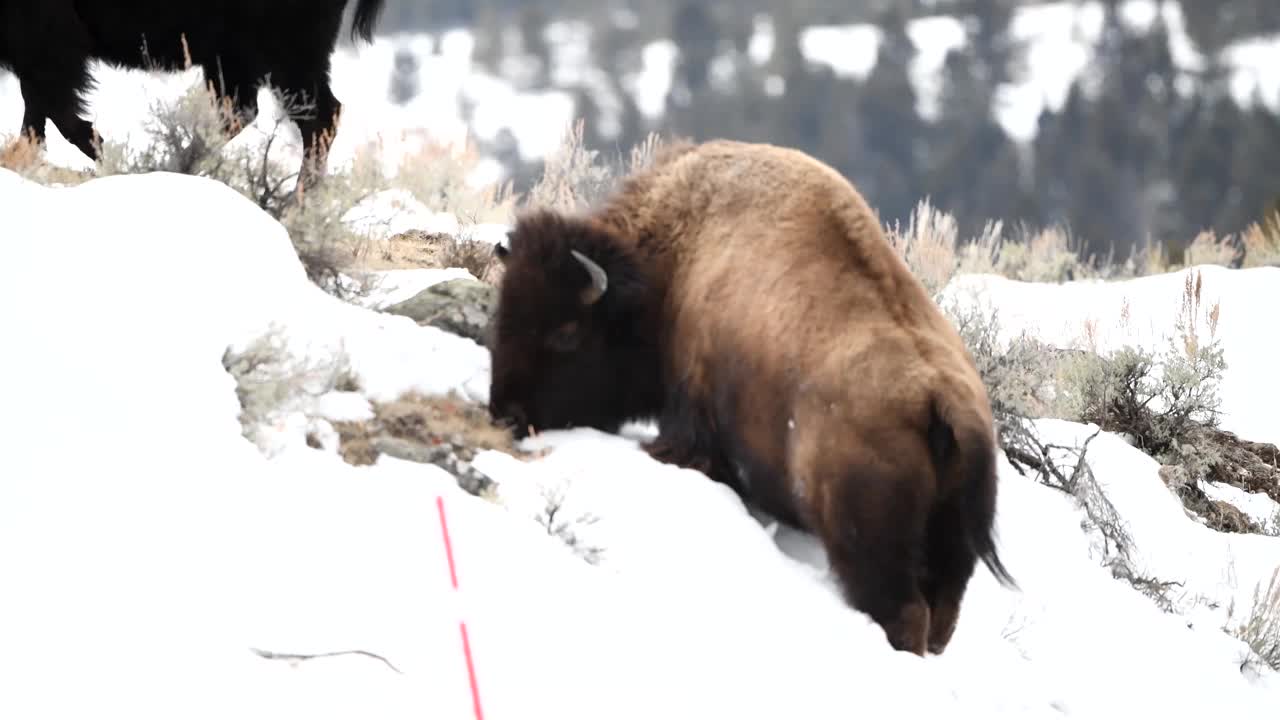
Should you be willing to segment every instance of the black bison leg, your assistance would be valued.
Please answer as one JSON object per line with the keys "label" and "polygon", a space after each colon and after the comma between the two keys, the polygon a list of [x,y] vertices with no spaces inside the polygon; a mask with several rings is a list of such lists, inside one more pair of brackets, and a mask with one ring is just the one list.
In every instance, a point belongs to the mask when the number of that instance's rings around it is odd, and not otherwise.
{"label": "black bison leg", "polygon": [[23,137],[36,144],[43,145],[46,139],[46,116],[42,107],[38,106],[28,95],[24,99],[25,107],[20,132]]}
{"label": "black bison leg", "polygon": [[682,385],[670,389],[658,423],[660,431],[657,438],[643,446],[650,456],[659,461],[700,472],[712,480],[727,485],[742,494],[710,423],[698,405]]}
{"label": "black bison leg", "polygon": [[833,488],[819,532],[832,567],[850,604],[868,615],[883,629],[893,649],[923,656],[926,651],[930,625],[930,609],[920,585],[920,572],[923,566],[925,533],[925,502],[917,478],[888,474],[878,477],[866,477],[862,473],[857,477],[849,478],[844,486]]}
{"label": "black bison leg", "polygon": [[968,539],[965,513],[959,503],[953,501],[940,506],[934,511],[928,526],[926,573],[923,590],[931,611],[931,621],[928,643],[929,653],[939,654],[945,650],[955,630],[964,593],[976,566],[977,556]]}
{"label": "black bison leg", "polygon": [[290,116],[298,126],[304,146],[304,157],[299,183],[304,184],[325,174],[328,152],[337,131],[342,105],[333,94],[326,77],[322,77],[314,82],[287,89],[291,94],[311,107],[296,108],[290,105]]}
{"label": "black bison leg", "polygon": [[92,160],[98,160],[98,136],[91,123],[79,117],[84,105],[80,95],[88,80],[85,59],[60,60],[52,65],[22,70],[20,87],[25,103],[22,133],[42,144],[46,140],[45,119],[50,119],[65,138]]}

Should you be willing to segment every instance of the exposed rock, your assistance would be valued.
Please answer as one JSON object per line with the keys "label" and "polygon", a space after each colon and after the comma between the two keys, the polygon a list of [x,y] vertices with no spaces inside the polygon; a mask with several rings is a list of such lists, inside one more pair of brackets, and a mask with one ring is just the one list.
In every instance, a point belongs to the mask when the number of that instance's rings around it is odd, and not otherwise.
{"label": "exposed rock", "polygon": [[465,446],[447,442],[432,445],[409,439],[381,435],[372,437],[371,444],[372,448],[379,453],[411,462],[436,465],[453,475],[462,489],[473,495],[479,495],[488,490],[493,483],[490,478],[472,467],[469,462],[462,460],[460,456],[467,455],[474,457],[474,452]]}
{"label": "exposed rock", "polygon": [[412,297],[383,309],[388,313],[410,317],[420,325],[428,325],[469,338],[483,345],[485,332],[496,303],[496,288],[473,279],[459,278],[435,284]]}

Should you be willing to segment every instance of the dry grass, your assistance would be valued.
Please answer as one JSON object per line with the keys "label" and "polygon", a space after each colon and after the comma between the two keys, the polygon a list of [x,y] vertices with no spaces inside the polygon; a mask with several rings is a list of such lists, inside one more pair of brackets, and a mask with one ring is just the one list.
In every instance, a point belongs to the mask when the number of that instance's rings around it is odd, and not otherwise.
{"label": "dry grass", "polygon": [[1265,223],[1252,223],[1242,234],[1242,243],[1245,250],[1242,267],[1280,266],[1280,212],[1276,212]]}
{"label": "dry grass", "polygon": [[1183,266],[1188,267],[1207,264],[1211,265],[1230,266],[1239,259],[1241,252],[1233,243],[1233,238],[1229,234],[1219,239],[1213,230],[1204,230],[1199,233],[1186,248],[1183,253]]}
{"label": "dry grass", "polygon": [[1260,581],[1255,587],[1252,606],[1246,618],[1236,622],[1234,602],[1228,609],[1228,620],[1224,630],[1243,641],[1250,647],[1254,655],[1244,664],[1261,663],[1276,671],[1280,671],[1280,566],[1271,575],[1270,580],[1264,590]]}
{"label": "dry grass", "polygon": [[584,124],[583,119],[578,119],[566,132],[556,150],[545,158],[543,174],[525,198],[525,205],[568,212],[584,210],[599,200],[612,186],[615,177],[609,168],[597,162],[599,152],[585,147],[583,138]]}
{"label": "dry grass", "polygon": [[388,403],[372,403],[374,417],[364,422],[333,422],[340,439],[340,452],[346,461],[355,465],[371,464],[380,455],[375,446],[375,438],[382,436],[411,441],[429,447],[447,443],[471,451],[490,449],[521,457],[530,456],[517,448],[510,431],[492,423],[486,407],[459,398],[456,394],[434,395],[410,392]]}
{"label": "dry grass", "polygon": [[957,223],[951,215],[935,208],[926,199],[919,202],[909,218],[907,227],[904,231],[896,222],[891,228],[885,228],[889,243],[906,262],[931,295],[940,291],[956,272]]}
{"label": "dry grass", "polygon": [[933,206],[926,198],[916,205],[904,230],[897,222],[885,228],[888,241],[930,293],[936,295],[957,272],[968,274],[997,274],[1020,281],[1057,283],[1108,274],[1106,269],[1099,270],[1093,257],[1082,260],[1082,245],[1064,228],[1054,226],[1037,230],[1019,226],[1016,236],[1006,236],[1002,222],[988,222],[977,237],[960,241],[957,221],[952,215]]}
{"label": "dry grass", "polygon": [[523,205],[569,212],[586,210],[602,199],[626,175],[642,169],[650,163],[665,142],[657,133],[650,133],[645,140],[633,147],[625,158],[621,157],[603,162],[598,151],[587,148],[584,143],[584,121],[579,119],[565,131],[558,149],[544,158],[542,176],[523,199]]}
{"label": "dry grass", "polygon": [[[469,223],[505,223],[511,220],[517,200],[509,181],[494,185],[475,186],[467,180],[478,168],[482,158],[474,143],[468,140],[461,148],[433,141],[422,133],[413,133],[419,136],[420,146],[419,151],[404,155],[391,182],[394,186],[408,190],[421,202],[434,210],[453,213],[459,220]],[[382,150],[380,142],[375,145],[375,152]],[[410,133],[404,133],[401,138],[407,138]]]}
{"label": "dry grass", "polygon": [[377,244],[377,249],[363,260],[362,267],[367,270],[411,269],[416,268],[463,268],[483,282],[494,284],[501,274],[501,264],[495,256],[492,244],[472,238],[470,232],[456,234],[411,230],[395,235]]}
{"label": "dry grass", "polygon": [[26,179],[45,185],[75,185],[90,179],[94,174],[90,171],[78,171],[48,163],[38,142],[31,135],[18,135],[10,140],[0,140],[0,167],[14,172]]}

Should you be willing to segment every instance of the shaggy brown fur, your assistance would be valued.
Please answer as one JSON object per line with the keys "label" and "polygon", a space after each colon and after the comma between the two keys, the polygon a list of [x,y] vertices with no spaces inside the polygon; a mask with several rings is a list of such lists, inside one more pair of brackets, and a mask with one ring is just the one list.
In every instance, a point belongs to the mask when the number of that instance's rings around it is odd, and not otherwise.
{"label": "shaggy brown fur", "polygon": [[[882,626],[892,647],[919,654],[943,652],[954,630],[964,592],[979,557],[1006,586],[1015,587],[996,554],[992,531],[996,489],[994,425],[985,389],[958,333],[887,242],[877,217],[850,183],[829,167],[798,151],[766,145],[713,141],[669,147],[596,212],[578,219],[540,210],[523,214],[510,234],[498,309],[493,326],[491,411],[495,416],[542,429],[584,424],[611,431],[628,419],[657,417],[661,434],[646,449],[657,459],[702,471],[778,518],[819,535],[848,600]],[[605,292],[591,303],[591,271],[569,251],[578,251],[608,274]]]}

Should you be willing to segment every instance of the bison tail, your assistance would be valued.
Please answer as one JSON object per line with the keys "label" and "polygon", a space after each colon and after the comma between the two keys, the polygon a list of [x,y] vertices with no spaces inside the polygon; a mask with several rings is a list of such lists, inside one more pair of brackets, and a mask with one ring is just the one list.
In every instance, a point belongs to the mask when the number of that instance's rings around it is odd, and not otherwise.
{"label": "bison tail", "polygon": [[998,555],[994,527],[998,478],[993,434],[990,428],[984,427],[979,415],[940,397],[935,399],[929,434],[929,443],[934,464],[941,477],[940,488],[945,496],[943,502],[953,502],[963,517],[962,524],[973,551],[1003,587],[1017,590],[1018,586]]}
{"label": "bison tail", "polygon": [[351,32],[351,38],[353,42],[359,37],[368,42],[372,42],[374,29],[378,18],[385,4],[385,0],[358,0],[352,23]]}

